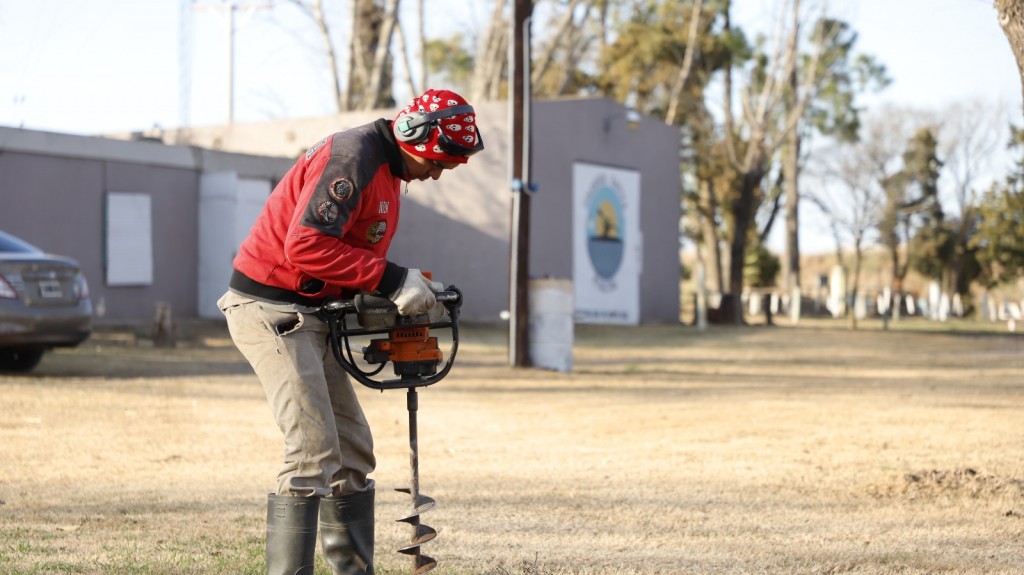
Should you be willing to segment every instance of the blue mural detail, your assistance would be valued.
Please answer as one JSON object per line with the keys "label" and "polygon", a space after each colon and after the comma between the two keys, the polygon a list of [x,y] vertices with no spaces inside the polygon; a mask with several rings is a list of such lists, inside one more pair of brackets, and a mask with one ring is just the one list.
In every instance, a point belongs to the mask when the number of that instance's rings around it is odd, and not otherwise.
{"label": "blue mural detail", "polygon": [[612,279],[621,267],[624,251],[624,212],[621,198],[617,190],[607,184],[604,178],[600,178],[589,196],[587,210],[587,245],[589,258],[593,267],[599,276],[605,279]]}

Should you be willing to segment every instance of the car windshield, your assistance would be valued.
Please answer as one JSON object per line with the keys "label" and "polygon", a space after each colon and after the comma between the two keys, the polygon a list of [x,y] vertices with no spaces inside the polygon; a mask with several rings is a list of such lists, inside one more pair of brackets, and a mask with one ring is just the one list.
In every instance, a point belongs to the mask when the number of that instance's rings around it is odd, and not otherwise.
{"label": "car windshield", "polygon": [[0,231],[0,253],[42,253],[39,249],[34,246],[7,233]]}

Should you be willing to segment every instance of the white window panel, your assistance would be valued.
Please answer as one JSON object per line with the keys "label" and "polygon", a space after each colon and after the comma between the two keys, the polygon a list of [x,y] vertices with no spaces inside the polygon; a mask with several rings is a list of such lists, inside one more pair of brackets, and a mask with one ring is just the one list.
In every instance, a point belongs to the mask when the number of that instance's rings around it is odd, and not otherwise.
{"label": "white window panel", "polygon": [[128,286],[151,285],[153,281],[153,260],[151,198],[149,194],[109,192],[106,199],[106,285],[111,286]]}

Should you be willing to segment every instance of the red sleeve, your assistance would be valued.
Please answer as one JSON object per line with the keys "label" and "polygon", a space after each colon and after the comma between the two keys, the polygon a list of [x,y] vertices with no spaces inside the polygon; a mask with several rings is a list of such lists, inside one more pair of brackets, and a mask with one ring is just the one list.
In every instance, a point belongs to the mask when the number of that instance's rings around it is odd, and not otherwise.
{"label": "red sleeve", "polygon": [[307,166],[302,186],[285,240],[284,253],[289,262],[304,273],[319,280],[348,289],[373,290],[379,285],[388,263],[383,254],[351,245],[345,238],[360,212],[361,201],[368,188],[373,185],[381,166],[372,156],[349,160],[332,155],[329,150],[321,150]]}

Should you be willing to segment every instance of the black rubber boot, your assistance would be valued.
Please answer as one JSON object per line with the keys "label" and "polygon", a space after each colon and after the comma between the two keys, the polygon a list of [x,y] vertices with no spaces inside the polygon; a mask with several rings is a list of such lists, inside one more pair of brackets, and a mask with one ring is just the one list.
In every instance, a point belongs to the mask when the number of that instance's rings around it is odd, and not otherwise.
{"label": "black rubber boot", "polygon": [[325,559],[335,575],[373,575],[374,531],[374,490],[335,497],[324,497],[321,504],[319,525],[321,545]]}
{"label": "black rubber boot", "polygon": [[317,518],[320,499],[316,497],[299,497],[268,494],[266,546],[266,575],[313,575],[316,542],[317,538]]}

